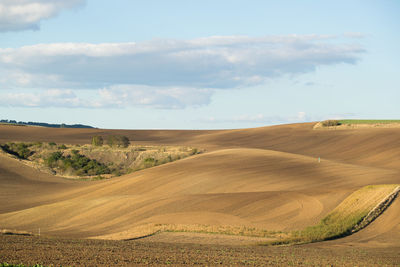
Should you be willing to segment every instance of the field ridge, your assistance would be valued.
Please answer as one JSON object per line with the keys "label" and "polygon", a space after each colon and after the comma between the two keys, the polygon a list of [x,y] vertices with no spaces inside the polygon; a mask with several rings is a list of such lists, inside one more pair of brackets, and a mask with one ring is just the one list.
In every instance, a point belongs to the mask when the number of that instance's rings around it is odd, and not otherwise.
{"label": "field ridge", "polygon": [[400,186],[397,186],[393,191],[392,193],[391,193],[379,203],[364,217],[362,221],[353,228],[352,233],[354,233],[366,227],[385,211],[392,203],[397,197],[400,191]]}
{"label": "field ridge", "polygon": [[366,227],[383,213],[387,209],[397,196],[400,190],[400,185],[368,185],[354,192],[343,201],[331,212],[321,220],[319,224],[305,228],[304,230],[292,232],[288,237],[279,240],[267,242],[266,245],[285,245],[311,243],[335,239],[347,236],[359,231]]}

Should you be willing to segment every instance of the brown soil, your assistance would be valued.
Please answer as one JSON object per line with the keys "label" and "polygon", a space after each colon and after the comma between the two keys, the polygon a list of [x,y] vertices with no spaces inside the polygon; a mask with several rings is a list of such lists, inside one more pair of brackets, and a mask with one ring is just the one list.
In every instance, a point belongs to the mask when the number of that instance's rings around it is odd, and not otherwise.
{"label": "brown soil", "polygon": [[[122,239],[137,237],[133,230],[147,224],[222,225],[253,227],[276,231],[298,229],[315,224],[355,190],[370,184],[400,184],[400,128],[332,131],[313,131],[313,123],[275,126],[251,129],[216,131],[116,130],[88,129],[54,129],[35,127],[0,126],[0,142],[17,141],[52,141],[69,144],[80,144],[89,143],[93,135],[123,134],[138,144],[163,145],[180,145],[206,148],[209,152],[109,180],[97,181],[71,181],[39,172],[17,161],[0,155],[0,229],[13,229],[36,233],[40,227],[42,234],[55,238],[45,239],[45,245],[57,251],[64,251],[63,245],[71,249],[71,242],[78,245],[71,251],[81,251],[80,242],[94,245],[86,248],[92,253],[99,249],[112,259],[125,259],[124,249],[117,253],[120,244],[138,244],[134,250],[147,256],[146,248],[155,255],[151,263],[166,263],[167,257],[174,254],[158,255],[163,249],[180,249],[189,245],[160,243],[157,236],[139,241],[109,243],[116,254],[107,254],[101,247],[104,241],[89,241],[80,239],[115,235]],[[366,228],[349,237],[325,244],[328,248],[308,246],[293,248],[298,258],[305,262],[307,249],[312,249],[310,253],[317,263],[330,264],[328,254],[335,259],[344,256],[367,264],[378,264],[380,259],[391,259],[389,264],[398,264],[400,229],[400,202],[397,198],[386,211]],[[275,261],[282,251],[292,251],[288,248],[234,248],[236,254],[223,259],[226,265],[231,259],[233,264],[245,259],[245,255],[259,250],[261,259],[266,260],[270,252]],[[14,246],[23,246],[24,242],[36,242],[34,237],[3,237],[12,239],[0,253],[0,259],[7,259],[19,251],[10,250]],[[204,260],[212,260],[213,251],[220,246],[210,241],[210,246],[193,245],[193,253],[186,254],[197,258],[194,253],[200,247]],[[345,251],[351,246],[365,247],[367,255],[376,255],[377,262],[369,256],[362,262],[363,248],[356,249],[354,253]],[[107,259],[97,253],[79,256],[87,259],[93,257],[86,262],[96,263],[96,254],[101,263]],[[25,246],[14,260],[27,259],[22,252],[29,254]],[[183,263],[183,255],[177,254],[174,259],[174,263]],[[46,254],[41,262],[50,258],[57,262],[55,258]],[[198,258],[191,263],[204,262]],[[288,257],[281,265],[289,264]],[[55,237],[79,239],[59,239]],[[132,263],[136,258],[129,258]],[[32,256],[35,261],[40,258]]]}
{"label": "brown soil", "polygon": [[398,266],[400,262],[400,247],[382,248],[347,247],[341,246],[322,247],[317,244],[289,247],[234,246],[224,245],[207,245],[188,243],[187,244],[137,241],[114,241],[70,239],[0,235],[0,261],[17,264],[22,263],[29,265],[38,264],[60,266],[115,266],[138,265],[223,265],[284,266]]}

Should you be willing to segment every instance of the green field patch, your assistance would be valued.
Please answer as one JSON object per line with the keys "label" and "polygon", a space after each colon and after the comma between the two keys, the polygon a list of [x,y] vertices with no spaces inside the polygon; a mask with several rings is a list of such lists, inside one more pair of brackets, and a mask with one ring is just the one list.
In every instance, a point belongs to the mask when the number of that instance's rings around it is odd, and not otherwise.
{"label": "green field patch", "polygon": [[400,123],[400,120],[363,120],[351,119],[349,120],[339,120],[339,123],[342,124],[387,124],[396,123]]}
{"label": "green field patch", "polygon": [[368,120],[352,119],[349,119],[345,120],[326,120],[319,122],[314,125],[313,129],[348,129],[369,128],[399,128],[400,126],[400,120]]}

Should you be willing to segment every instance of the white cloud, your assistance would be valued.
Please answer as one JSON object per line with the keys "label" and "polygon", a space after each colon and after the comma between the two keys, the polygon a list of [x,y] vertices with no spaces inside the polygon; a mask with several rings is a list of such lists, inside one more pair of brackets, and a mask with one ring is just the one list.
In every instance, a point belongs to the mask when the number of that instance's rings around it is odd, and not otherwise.
{"label": "white cloud", "polygon": [[57,16],[62,10],[79,6],[85,3],[85,0],[2,0],[0,3],[0,32],[11,31],[15,31],[31,29],[35,30],[39,29],[39,24],[41,20]]}
{"label": "white cloud", "polygon": [[295,75],[314,71],[320,66],[344,63],[355,64],[364,50],[358,45],[335,42],[338,37],[319,35],[290,35],[288,36],[270,36],[257,38],[244,36],[217,36],[184,41],[174,40],[156,40],[140,43],[104,43],[100,44],[72,43],[39,44],[25,47],[0,49],[0,88],[11,90],[20,90],[26,88],[41,89],[102,89],[98,106],[104,106],[107,101],[113,106],[141,105],[158,108],[179,108],[208,104],[213,91],[219,89],[243,88],[262,84],[271,79],[285,75]]}
{"label": "white cloud", "polygon": [[201,119],[200,122],[217,123],[239,123],[237,122],[244,123],[248,123],[256,125],[264,125],[282,123],[290,123],[307,122],[320,120],[314,116],[310,116],[305,113],[307,112],[300,111],[295,114],[291,115],[284,116],[280,115],[266,115],[261,113],[257,114],[246,114],[229,118],[219,118],[211,117],[207,119]]}
{"label": "white cloud", "polygon": [[0,106],[19,107],[57,107],[74,108],[78,107],[85,108],[122,108],[132,106],[137,106],[160,109],[181,109],[190,106],[199,106],[209,104],[213,90],[206,89],[184,88],[171,87],[169,88],[158,88],[143,86],[118,85],[108,88],[104,88],[97,91],[90,91],[89,95],[80,95],[71,90],[52,89],[44,91],[8,93],[0,94]]}
{"label": "white cloud", "polygon": [[115,107],[138,106],[165,109],[181,109],[190,106],[200,106],[208,104],[210,101],[213,90],[207,89],[186,88],[172,87],[155,87],[143,86],[121,85],[118,85],[100,90],[100,99],[93,105],[97,107]]}
{"label": "white cloud", "polygon": [[366,35],[362,33],[358,32],[347,32],[342,35],[347,38],[361,39],[366,37]]}
{"label": "white cloud", "polygon": [[73,91],[69,90],[64,90],[54,89],[38,93],[29,92],[7,93],[0,95],[0,106],[19,107],[77,107],[84,106],[87,104],[77,97]]}

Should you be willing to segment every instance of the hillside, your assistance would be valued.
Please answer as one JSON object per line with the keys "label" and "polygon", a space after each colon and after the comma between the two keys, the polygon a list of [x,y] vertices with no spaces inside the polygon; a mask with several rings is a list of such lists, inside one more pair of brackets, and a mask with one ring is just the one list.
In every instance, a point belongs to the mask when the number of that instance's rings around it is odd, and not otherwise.
{"label": "hillside", "polygon": [[[139,236],[145,225],[161,224],[194,226],[199,224],[259,228],[275,231],[298,230],[317,223],[352,193],[365,185],[378,184],[400,184],[400,129],[374,129],[331,131],[314,131],[312,123],[237,130],[202,131],[154,130],[52,129],[29,127],[0,126],[0,142],[17,141],[51,141],[70,144],[88,144],[92,135],[124,134],[138,144],[199,146],[208,149],[206,153],[126,175],[107,181],[84,182],[66,180],[27,169],[23,164],[3,158],[0,162],[0,201],[5,204],[0,207],[0,228],[18,229],[36,232],[41,229],[42,234],[69,237],[92,238],[104,236],[113,236],[123,239]],[[365,229],[343,240],[353,243],[368,239],[371,244],[399,245],[399,232],[398,199],[385,213]],[[369,233],[374,226],[376,235]]]}

